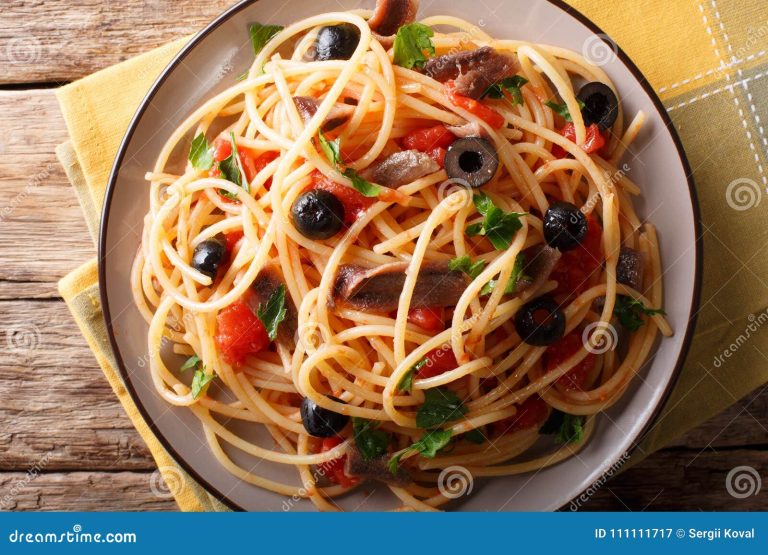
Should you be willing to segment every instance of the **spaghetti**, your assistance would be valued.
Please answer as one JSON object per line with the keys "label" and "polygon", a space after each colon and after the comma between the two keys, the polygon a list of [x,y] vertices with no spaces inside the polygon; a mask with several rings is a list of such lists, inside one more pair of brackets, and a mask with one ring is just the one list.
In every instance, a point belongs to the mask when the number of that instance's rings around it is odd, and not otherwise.
{"label": "spaghetti", "polygon": [[[651,351],[658,334],[672,334],[658,307],[662,304],[661,266],[656,231],[636,215],[631,200],[641,190],[616,166],[642,127],[643,113],[626,125],[618,102],[609,127],[592,122],[606,106],[583,101],[575,83],[596,83],[616,94],[606,74],[573,52],[550,46],[493,38],[457,17],[434,16],[413,24],[411,14],[385,37],[380,10],[393,9],[384,2],[375,10],[321,14],[280,29],[261,25],[251,30],[261,49],[245,78],[197,108],[169,138],[150,174],[150,206],[131,278],[135,302],[147,322],[151,376],[159,394],[171,405],[186,407],[200,420],[211,449],[223,467],[246,482],[288,496],[308,497],[321,510],[337,510],[336,499],[370,478],[385,482],[406,510],[435,510],[451,500],[439,480],[441,469],[460,464],[474,476],[500,476],[534,471],[572,456],[588,441],[595,415],[618,401]],[[233,449],[266,461],[296,467],[301,484],[281,483],[244,468],[230,457]],[[269,448],[233,432],[232,421],[265,428],[275,443]],[[167,343],[188,361],[178,371],[167,363]],[[190,153],[183,173],[171,169],[174,152]],[[479,184],[472,181],[488,163],[490,168]]]}

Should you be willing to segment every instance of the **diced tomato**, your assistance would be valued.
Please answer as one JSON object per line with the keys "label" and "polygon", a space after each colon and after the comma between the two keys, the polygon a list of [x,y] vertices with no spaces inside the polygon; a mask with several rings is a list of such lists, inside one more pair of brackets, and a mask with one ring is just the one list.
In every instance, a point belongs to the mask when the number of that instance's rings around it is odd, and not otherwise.
{"label": "diced tomato", "polygon": [[426,152],[427,155],[439,165],[441,169],[445,167],[445,158],[447,154],[447,150],[441,147],[437,147]]}
{"label": "diced tomato", "polygon": [[[606,141],[597,124],[592,124],[586,128],[586,140],[580,147],[588,154],[598,151],[605,146]],[[575,127],[573,123],[569,121],[559,132],[563,137],[575,143],[576,141]],[[564,158],[568,153],[558,145],[553,145],[552,152],[556,158]]]}
{"label": "diced tomato", "polygon": [[[355,485],[359,482],[356,478],[347,476],[344,471],[346,460],[346,454],[341,457],[318,465],[320,472],[332,482],[340,485],[344,487],[350,487]],[[340,437],[335,437],[326,438],[321,442],[320,452],[327,452],[340,445],[343,441]]]}
{"label": "diced tomato", "polygon": [[417,377],[422,378],[429,378],[437,376],[454,369],[459,366],[452,349],[446,345],[444,347],[430,351],[425,355],[426,363],[422,365],[416,373]]}
{"label": "diced tomato", "polygon": [[[259,154],[252,150],[242,146],[238,146],[238,154],[246,177],[249,183],[253,181],[257,174],[265,168],[270,163],[280,156],[278,153],[273,151],[269,151]],[[219,162],[223,161],[231,155],[232,150],[231,139],[220,137],[214,141],[214,161]],[[218,166],[214,166],[209,173],[213,177],[217,177],[221,174]],[[271,186],[271,177],[265,183],[265,187],[268,191]]]}
{"label": "diced tomato", "polygon": [[517,413],[513,416],[495,423],[495,429],[501,434],[512,433],[537,426],[539,426],[545,422],[549,413],[547,403],[537,395],[533,395],[527,399],[517,407]]}
{"label": "diced tomato", "polygon": [[404,149],[409,150],[414,149],[423,152],[428,152],[438,147],[446,149],[458,139],[443,125],[420,129],[411,132],[402,139],[402,145]]}
{"label": "diced tomato", "polygon": [[588,224],[588,231],[582,243],[575,249],[564,252],[553,270],[550,279],[558,282],[558,286],[553,294],[579,295],[589,287],[589,280],[593,273],[598,271],[603,261],[602,246],[602,229],[594,216],[590,214],[587,218]]}
{"label": "diced tomato", "polygon": [[[548,347],[544,354],[544,367],[547,372],[551,371],[557,366],[575,354],[583,347],[582,336],[581,332],[574,331]],[[587,380],[595,362],[595,355],[590,353],[585,358],[566,374],[558,379],[556,383],[568,390],[583,390]]]}
{"label": "diced tomato", "polygon": [[409,311],[407,319],[411,323],[427,331],[436,333],[445,330],[444,311],[443,307],[432,307],[430,308],[416,308]]}
{"label": "diced tomato", "polygon": [[345,225],[352,225],[362,213],[370,207],[377,199],[366,197],[354,189],[336,182],[326,177],[319,171],[315,170],[312,175],[312,183],[306,190],[320,189],[325,190],[333,194],[337,197],[344,207],[345,213]]}
{"label": "diced tomato", "polygon": [[449,101],[456,106],[464,109],[486,122],[495,129],[499,129],[503,127],[506,121],[503,116],[491,108],[471,98],[458,94],[455,90],[453,82],[449,81],[446,85],[446,91]]}
{"label": "diced tomato", "polygon": [[238,301],[222,310],[217,316],[217,333],[214,340],[228,363],[235,365],[241,365],[247,356],[261,351],[269,345],[269,338],[263,323],[245,302]]}
{"label": "diced tomato", "polygon": [[234,231],[225,234],[225,238],[226,248],[227,252],[231,254],[233,252],[236,245],[244,236],[244,231]]}

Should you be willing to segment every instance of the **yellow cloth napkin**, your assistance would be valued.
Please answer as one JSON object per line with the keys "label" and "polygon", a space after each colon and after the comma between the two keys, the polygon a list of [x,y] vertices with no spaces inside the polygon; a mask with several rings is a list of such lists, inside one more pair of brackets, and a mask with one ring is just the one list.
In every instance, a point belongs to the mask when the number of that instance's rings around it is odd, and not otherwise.
{"label": "yellow cloth napkin", "polygon": [[[661,416],[631,459],[632,465],[768,381],[768,332],[760,329],[768,295],[760,275],[768,275],[768,257],[755,255],[766,242],[764,219],[758,208],[761,191],[752,206],[734,208],[725,185],[736,180],[765,184],[764,157],[755,146],[755,138],[764,136],[758,118],[768,119],[768,95],[755,99],[748,89],[768,72],[760,69],[767,59],[751,37],[751,22],[768,20],[768,5],[760,0],[681,1],[651,0],[614,2],[608,10],[604,0],[571,0],[571,4],[600,25],[634,59],[670,109],[693,166],[706,231],[703,238],[706,264],[701,313],[691,351],[679,380]],[[71,139],[56,150],[79,199],[94,241],[97,233],[102,201],[113,159],[130,119],[153,81],[188,38],[182,39],[58,89],[57,94]],[[60,280],[59,288],[113,390],[151,451],[181,510],[227,510],[178,467],[153,435],[123,386],[108,342],[99,300],[95,259]],[[725,141],[708,140],[715,124]]]}

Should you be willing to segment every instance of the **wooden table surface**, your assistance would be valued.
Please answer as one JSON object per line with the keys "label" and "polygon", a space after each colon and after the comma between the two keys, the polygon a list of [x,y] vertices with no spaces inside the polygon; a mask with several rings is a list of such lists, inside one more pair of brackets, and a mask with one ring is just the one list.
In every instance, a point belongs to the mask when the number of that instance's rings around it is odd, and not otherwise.
{"label": "wooden table surface", "polygon": [[[174,501],[153,495],[149,479],[156,468],[150,454],[117,401],[57,292],[56,281],[95,253],[74,194],[53,152],[68,137],[54,94],[54,88],[196,30],[230,4],[230,0],[123,0],[118,7],[102,0],[63,0],[44,2],[4,0],[0,42],[0,510],[175,510]],[[727,494],[726,474],[736,466],[747,465],[763,471],[768,467],[768,432],[756,421],[768,413],[768,390],[752,395],[629,470],[610,480],[582,507],[586,510],[736,510],[765,509],[764,495],[739,500]]]}

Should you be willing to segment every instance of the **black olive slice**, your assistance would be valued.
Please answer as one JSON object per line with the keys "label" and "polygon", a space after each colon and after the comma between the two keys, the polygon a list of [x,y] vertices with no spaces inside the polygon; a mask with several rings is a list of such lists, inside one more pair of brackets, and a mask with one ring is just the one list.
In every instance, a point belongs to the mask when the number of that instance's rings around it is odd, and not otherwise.
{"label": "black olive slice", "polygon": [[533,300],[522,306],[515,316],[514,323],[517,333],[525,343],[535,346],[548,346],[563,337],[565,331],[566,319],[557,302],[552,297],[544,296]]}
{"label": "black olive slice", "polygon": [[466,181],[472,188],[479,188],[491,181],[499,168],[499,158],[494,146],[488,141],[479,137],[467,137],[456,141],[448,148],[445,160],[445,169],[450,179]]}
{"label": "black olive slice", "polygon": [[612,127],[618,116],[618,100],[612,89],[603,83],[599,82],[590,82],[582,87],[576,97],[585,105],[582,109],[582,113],[586,126],[597,124],[600,130],[603,131]]}

